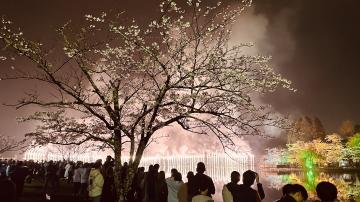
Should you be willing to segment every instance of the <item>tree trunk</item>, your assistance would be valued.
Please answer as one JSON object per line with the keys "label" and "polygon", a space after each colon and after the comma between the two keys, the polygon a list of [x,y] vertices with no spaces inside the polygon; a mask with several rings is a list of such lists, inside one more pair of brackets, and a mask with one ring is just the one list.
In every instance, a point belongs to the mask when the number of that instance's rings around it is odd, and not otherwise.
{"label": "tree trunk", "polygon": [[115,136],[114,147],[114,158],[115,156],[114,162],[115,166],[114,173],[114,178],[116,197],[116,201],[120,201],[122,195],[121,186],[122,185],[121,178],[122,175],[121,174],[122,167],[121,154],[122,147],[121,140],[121,131],[117,130],[114,131]]}
{"label": "tree trunk", "polygon": [[[129,166],[127,170],[125,171],[124,171],[121,160],[121,147],[115,145],[115,169],[114,176],[117,200],[115,201],[120,202],[125,202],[129,201],[129,196],[130,191],[132,194],[132,186],[134,179],[136,173],[141,160],[141,158],[146,147],[146,143],[145,141],[141,141],[137,150],[136,155],[134,162],[129,162]],[[125,174],[126,178],[122,180],[121,177],[124,173]]]}

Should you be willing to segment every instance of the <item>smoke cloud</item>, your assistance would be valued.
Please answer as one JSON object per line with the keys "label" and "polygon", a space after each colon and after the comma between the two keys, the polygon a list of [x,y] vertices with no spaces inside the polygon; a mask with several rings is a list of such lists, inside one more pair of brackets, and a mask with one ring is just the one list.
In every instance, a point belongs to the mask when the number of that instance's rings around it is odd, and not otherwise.
{"label": "smoke cloud", "polygon": [[[206,152],[211,153],[215,151],[222,152],[223,149],[219,141],[216,137],[193,134],[191,134],[183,130],[178,126],[170,126],[172,127],[160,131],[158,135],[160,136],[165,134],[171,136],[171,138],[162,138],[152,144],[146,151],[149,154],[187,154],[202,153]],[[249,8],[242,13],[238,18],[232,29],[231,37],[229,41],[229,45],[236,45],[244,43],[253,45],[252,47],[244,48],[243,54],[252,55],[256,55],[263,54],[267,55],[274,50],[273,45],[267,41],[268,39],[268,30],[269,22],[265,15],[255,14],[255,8]],[[273,144],[275,138],[277,139],[284,133],[281,129],[273,127],[265,127],[264,130],[269,139],[265,139],[262,137],[253,137],[255,136],[238,138],[235,140],[238,148],[239,148],[244,152],[249,152],[257,154],[262,154],[265,148],[270,142]],[[276,26],[279,31],[279,35],[284,41],[284,46],[288,48],[283,57],[272,61],[270,65],[276,68],[277,61],[285,60],[291,56],[293,52],[295,44],[293,40],[286,29],[286,16],[289,15],[289,11],[284,11],[281,15],[283,20],[278,22]],[[256,103],[261,104],[266,104],[262,98],[254,98]]]}

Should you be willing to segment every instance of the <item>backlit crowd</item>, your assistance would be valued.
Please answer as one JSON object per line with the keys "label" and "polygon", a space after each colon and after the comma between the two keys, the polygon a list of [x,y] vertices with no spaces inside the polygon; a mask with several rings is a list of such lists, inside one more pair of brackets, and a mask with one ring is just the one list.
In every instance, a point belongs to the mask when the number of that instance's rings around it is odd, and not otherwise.
{"label": "backlit crowd", "polygon": [[[199,162],[196,168],[196,172],[189,171],[186,175],[186,181],[175,167],[171,171],[171,176],[166,178],[164,170],[163,172],[158,164],[150,165],[145,173],[145,167],[139,167],[135,173],[132,182],[128,187],[120,183],[126,181],[129,167],[125,162],[121,167],[120,176],[115,174],[115,170],[114,161],[111,156],[107,156],[105,163],[99,160],[93,163],[89,163],[65,161],[52,162],[54,161],[43,162],[4,160],[0,160],[0,201],[11,202],[20,201],[25,182],[29,183],[33,180],[38,179],[42,182],[44,199],[49,201],[53,200],[59,192],[61,184],[67,184],[72,187],[71,198],[75,201],[110,202],[115,202],[118,196],[122,195],[124,201],[139,202],[213,202],[213,196],[216,190],[212,178],[206,175],[206,167],[203,162]],[[253,171],[249,170],[242,173],[242,181],[240,184],[241,174],[237,171],[232,171],[230,178],[230,182],[224,185],[221,191],[224,202],[262,202],[265,198],[265,193],[261,184],[259,175]],[[282,197],[276,202],[302,202],[308,200],[308,194],[305,188],[299,184],[286,184],[282,190]],[[318,201],[330,202],[337,201],[337,190],[336,186],[329,182],[320,182],[316,188]],[[126,195],[116,191],[118,190],[124,191],[126,189]],[[117,183],[120,189],[115,189]]]}

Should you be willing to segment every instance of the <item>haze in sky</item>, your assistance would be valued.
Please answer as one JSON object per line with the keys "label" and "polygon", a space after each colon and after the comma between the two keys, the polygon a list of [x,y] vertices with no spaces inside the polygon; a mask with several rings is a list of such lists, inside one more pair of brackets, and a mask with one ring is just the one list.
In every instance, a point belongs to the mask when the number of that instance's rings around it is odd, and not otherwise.
{"label": "haze in sky", "polygon": [[[293,81],[293,86],[297,89],[297,93],[281,90],[262,98],[260,102],[272,104],[275,110],[283,114],[295,117],[303,115],[315,116],[322,120],[327,132],[335,132],[342,121],[348,119],[360,124],[359,90],[360,62],[359,57],[360,37],[360,14],[358,10],[360,2],[356,0],[341,1],[331,0],[321,0],[317,1],[309,0],[255,0],[252,8],[247,10],[234,26],[233,42],[254,42],[255,46],[251,52],[273,56],[272,66],[285,77]],[[158,0],[121,0],[93,1],[79,0],[75,1],[63,0],[42,1],[38,0],[27,1],[17,0],[3,0],[0,9],[0,14],[10,19],[24,31],[25,35],[33,39],[52,43],[56,45],[56,38],[55,29],[71,19],[75,24],[80,22],[84,14],[94,14],[110,10],[125,10],[128,16],[132,16],[141,22],[146,22],[157,14]],[[19,137],[35,126],[27,124],[17,125],[16,118],[34,110],[29,108],[18,110],[10,107],[0,106],[0,133]],[[20,82],[0,81],[0,103],[14,103],[30,85]],[[22,60],[9,64],[0,62],[0,75],[10,71],[14,68],[22,68],[28,64]],[[226,0],[225,4],[232,4],[232,0]],[[256,146],[254,141],[250,141],[251,146]],[[37,86],[32,83],[30,87]]]}

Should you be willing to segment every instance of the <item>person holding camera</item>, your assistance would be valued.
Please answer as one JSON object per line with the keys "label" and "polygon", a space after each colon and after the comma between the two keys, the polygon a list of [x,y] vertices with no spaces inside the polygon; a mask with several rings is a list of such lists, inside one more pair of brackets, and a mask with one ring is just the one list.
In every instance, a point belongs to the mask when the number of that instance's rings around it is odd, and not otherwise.
{"label": "person holding camera", "polygon": [[[223,196],[224,202],[256,202],[260,202],[265,198],[265,194],[262,185],[259,181],[259,176],[256,172],[249,170],[243,173],[243,184],[237,184],[240,180],[240,175],[237,171],[233,171],[231,174],[231,182],[229,183],[223,187]],[[256,190],[250,187],[254,184],[254,183],[256,179],[257,186],[257,190]]]}

